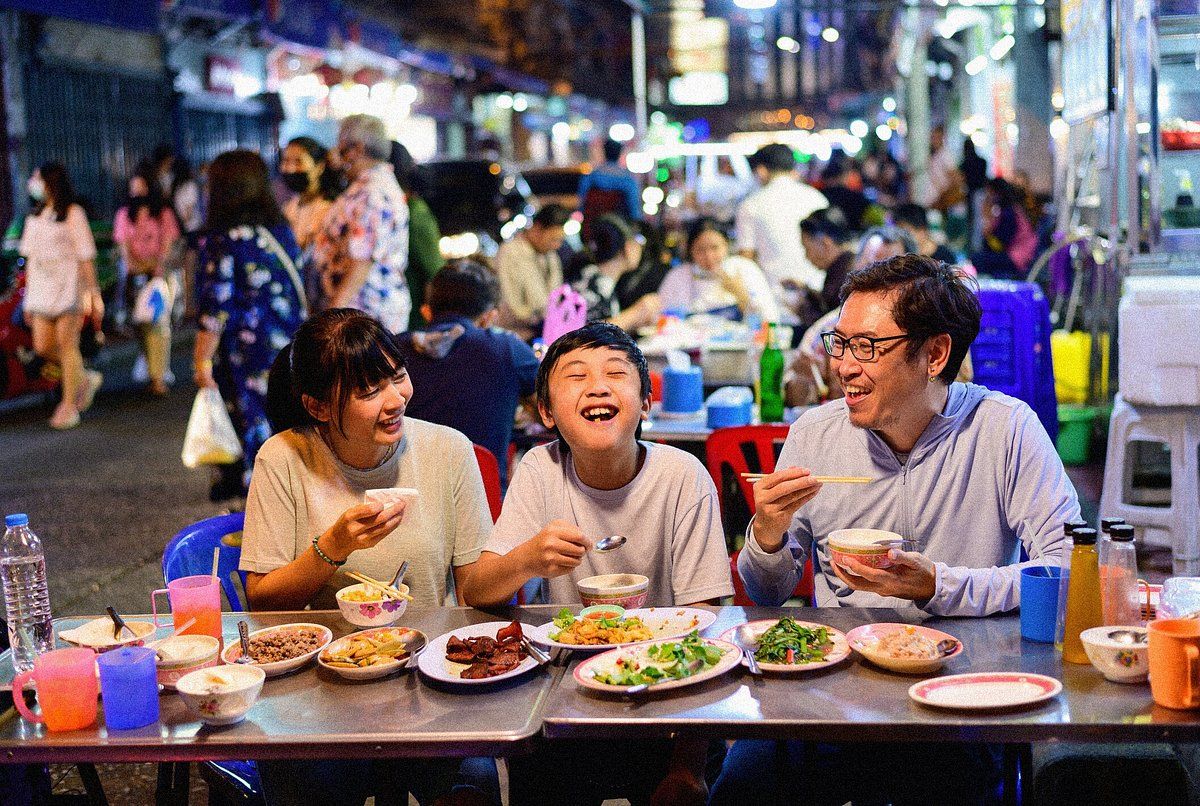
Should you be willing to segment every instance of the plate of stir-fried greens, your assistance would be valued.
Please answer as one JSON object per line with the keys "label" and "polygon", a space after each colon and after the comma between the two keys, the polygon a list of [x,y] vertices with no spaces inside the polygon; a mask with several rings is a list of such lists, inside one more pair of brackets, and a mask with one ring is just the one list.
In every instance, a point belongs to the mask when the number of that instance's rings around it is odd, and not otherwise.
{"label": "plate of stir-fried greens", "polygon": [[[840,662],[850,655],[850,647],[844,633],[828,626],[785,617],[777,620],[771,619],[748,622],[749,632],[756,638],[754,653],[761,669],[765,671],[784,672],[805,671],[824,668]],[[724,640],[735,642],[736,627],[720,636]]]}

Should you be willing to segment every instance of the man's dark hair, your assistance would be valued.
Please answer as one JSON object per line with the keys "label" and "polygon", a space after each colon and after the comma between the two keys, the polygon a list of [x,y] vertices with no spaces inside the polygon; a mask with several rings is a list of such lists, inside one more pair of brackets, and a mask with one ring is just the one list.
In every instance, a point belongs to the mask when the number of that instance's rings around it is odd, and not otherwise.
{"label": "man's dark hair", "polygon": [[918,230],[929,230],[929,224],[926,209],[919,204],[911,203],[904,203],[899,205],[892,211],[891,216],[893,223],[897,225],[906,225]]}
{"label": "man's dark hair", "polygon": [[844,216],[838,208],[827,208],[815,211],[799,223],[801,233],[812,237],[824,235],[840,245],[849,242],[851,235]]}
{"label": "man's dark hair", "polygon": [[606,162],[616,162],[620,159],[623,149],[622,143],[612,139],[606,139],[603,144],[603,149],[604,157]]}
{"label": "man's dark hair", "polygon": [[919,253],[919,246],[912,234],[897,226],[886,225],[872,227],[865,232],[860,241],[860,249],[872,239],[877,237],[885,244],[894,244],[900,246],[905,253]]}
{"label": "man's dark hair", "polygon": [[[567,354],[578,349],[594,349],[609,348],[623,352],[638,373],[640,384],[640,396],[642,400],[650,396],[652,387],[647,362],[636,342],[623,330],[615,325],[605,322],[592,322],[580,328],[565,334],[552,343],[542,360],[536,380],[535,392],[538,406],[550,410],[550,377],[557,363]],[[635,436],[639,440],[642,434],[640,421]]]}
{"label": "man's dark hair", "polygon": [[928,257],[915,254],[906,254],[880,261],[849,273],[841,292],[842,303],[854,292],[881,292],[893,295],[892,316],[902,331],[910,336],[906,344],[907,357],[911,362],[928,339],[941,334],[949,334],[952,343],[947,363],[938,377],[947,384],[953,382],[970,347],[980,330],[981,306],[967,276],[956,268]]}
{"label": "man's dark hair", "polygon": [[499,295],[498,280],[489,270],[474,261],[459,260],[450,263],[437,272],[430,282],[427,301],[435,318],[444,315],[457,315],[474,319],[496,306]]}
{"label": "man's dark hair", "polygon": [[532,223],[544,229],[562,227],[570,220],[571,211],[561,204],[551,202],[541,207],[532,217]]}
{"label": "man's dark hair", "polygon": [[794,170],[796,165],[795,154],[789,146],[781,143],[774,143],[761,148],[748,159],[752,168],[762,165],[771,174],[781,173]]}

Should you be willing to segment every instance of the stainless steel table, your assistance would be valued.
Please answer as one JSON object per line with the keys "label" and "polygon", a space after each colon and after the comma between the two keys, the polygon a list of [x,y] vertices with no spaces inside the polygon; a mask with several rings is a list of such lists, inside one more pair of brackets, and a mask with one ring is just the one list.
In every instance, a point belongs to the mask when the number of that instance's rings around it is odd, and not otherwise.
{"label": "stainless steel table", "polygon": [[[295,673],[267,680],[259,699],[243,722],[229,727],[208,727],[193,719],[178,696],[162,694],[160,723],[141,729],[107,732],[101,715],[93,728],[54,734],[25,721],[12,708],[0,718],[0,762],[161,761],[345,757],[506,755],[526,751],[529,740],[540,732],[542,704],[563,669],[552,665],[495,685],[449,688],[422,677],[413,669],[375,682],[350,682],[318,668],[314,663]],[[466,607],[407,611],[400,623],[424,631],[430,638],[469,624],[523,616],[516,608],[498,616]],[[238,618],[247,618],[252,629],[301,620],[329,625],[337,637],[355,630],[335,612],[224,614],[225,641],[236,640]],[[13,670],[5,652],[0,679],[10,685]],[[82,619],[58,619],[55,626],[71,627]]]}
{"label": "stainless steel table", "polygon": [[[963,654],[949,661],[940,675],[980,671],[1021,671],[1045,674],[1063,680],[1064,692],[1041,706],[1005,712],[973,713],[928,708],[910,701],[907,691],[912,684],[931,675],[909,676],[878,669],[856,654],[837,666],[813,672],[766,676],[757,681],[742,669],[699,685],[628,700],[582,689],[568,673],[553,689],[542,714],[544,735],[550,738],[642,738],[683,734],[713,738],[762,738],[843,741],[952,741],[1020,743],[1052,739],[1097,742],[1200,741],[1200,712],[1171,711],[1153,704],[1148,684],[1125,685],[1108,682],[1090,666],[1063,665],[1054,647],[1021,640],[1017,616],[1005,616],[982,619],[935,619],[924,622],[958,637],[965,645]],[[867,623],[905,620],[892,610],[727,607],[720,609],[718,621],[705,633],[713,637],[744,620],[788,615],[846,630]],[[580,661],[573,657],[570,670]]]}

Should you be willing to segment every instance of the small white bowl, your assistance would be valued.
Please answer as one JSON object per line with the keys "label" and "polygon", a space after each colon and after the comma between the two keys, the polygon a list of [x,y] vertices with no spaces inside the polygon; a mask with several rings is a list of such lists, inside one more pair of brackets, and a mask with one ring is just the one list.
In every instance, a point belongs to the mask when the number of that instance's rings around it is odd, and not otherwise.
{"label": "small white bowl", "polygon": [[156,664],[158,681],[166,690],[173,690],[178,680],[187,674],[197,670],[219,665],[220,640],[208,635],[180,635],[163,640],[154,647],[158,653]]}
{"label": "small white bowl", "polygon": [[617,605],[627,610],[640,608],[644,606],[647,600],[649,579],[645,575],[625,573],[594,576],[579,580],[576,584],[582,602],[585,606],[608,605]]}
{"label": "small white bowl", "polygon": [[218,668],[202,669],[190,673],[180,678],[176,683],[176,689],[190,712],[197,718],[209,725],[229,725],[241,721],[256,701],[261,691],[266,675],[262,668],[250,665],[226,665]]}
{"label": "small white bowl", "polygon": [[1086,653],[1093,666],[1111,681],[1121,683],[1138,683],[1147,680],[1149,669],[1149,640],[1134,644],[1120,642],[1110,637],[1110,633],[1117,631],[1127,631],[1146,636],[1147,628],[1140,626],[1100,626],[1083,631],[1080,635]]}
{"label": "small white bowl", "polygon": [[[360,591],[368,593],[378,593],[372,586],[360,583],[342,588],[335,595],[342,616],[353,625],[361,627],[385,627],[395,623],[404,612],[408,604],[407,600],[393,600],[380,593],[378,600],[366,602],[349,601],[343,597],[349,593]],[[410,592],[407,585],[401,584],[396,589],[406,594]]]}
{"label": "small white bowl", "polygon": [[888,553],[891,548],[899,548],[902,544],[902,537],[898,534],[884,530],[852,528],[832,531],[827,537],[827,545],[832,561],[848,573],[853,574],[844,564],[845,558],[851,558],[860,563],[876,569],[885,569],[891,567],[892,563]]}

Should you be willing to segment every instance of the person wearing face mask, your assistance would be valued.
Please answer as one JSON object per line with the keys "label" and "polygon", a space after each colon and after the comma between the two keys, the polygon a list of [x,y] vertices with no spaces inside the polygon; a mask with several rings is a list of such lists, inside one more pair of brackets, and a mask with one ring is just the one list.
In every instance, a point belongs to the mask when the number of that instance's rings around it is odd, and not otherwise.
{"label": "person wearing face mask", "polygon": [[258,450],[271,434],[266,398],[268,373],[274,360],[307,315],[302,281],[295,263],[300,253],[286,220],[272,194],[266,165],[256,153],[239,149],[219,155],[210,166],[208,220],[201,242],[200,263],[196,289],[199,328],[192,357],[195,385],[220,390],[243,446],[244,461],[220,467],[209,494],[214,502],[243,495]]}
{"label": "person wearing face mask", "polygon": [[[180,236],[180,230],[173,211],[167,203],[148,166],[142,165],[130,180],[128,203],[119,209],[114,220],[113,238],[119,247],[123,265],[128,274],[130,291],[136,296],[152,278],[164,278],[166,270],[166,262],[176,241]],[[169,311],[165,311],[152,322],[138,324],[138,328],[149,381],[148,389],[154,396],[165,396],[168,392],[168,379],[171,339],[171,319]]]}
{"label": "person wearing face mask", "polygon": [[32,331],[34,349],[41,358],[60,367],[62,376],[62,399],[50,419],[50,427],[61,430],[79,425],[81,413],[89,408],[103,379],[99,372],[85,371],[80,345],[80,333],[86,319],[99,331],[104,312],[95,266],[96,248],[86,215],[76,196],[65,166],[58,162],[46,162],[34,172],[27,185],[32,205],[24,225],[18,252],[26,258],[26,283],[23,307],[26,320]]}
{"label": "person wearing face mask", "polygon": [[617,281],[625,273],[638,267],[642,258],[644,239],[635,233],[628,223],[616,215],[606,215],[594,224],[590,246],[594,262],[583,269],[580,280],[574,285],[588,305],[588,321],[604,320],[628,331],[653,324],[661,313],[661,304],[657,293],[646,294],[629,307],[622,310],[617,295]]}
{"label": "person wearing face mask", "polygon": [[304,253],[311,248],[333,203],[341,190],[336,171],[327,164],[328,150],[311,137],[303,136],[292,139],[286,146],[280,160],[281,179],[285,187],[295,195],[284,204],[283,211],[296,236],[297,244]]}

